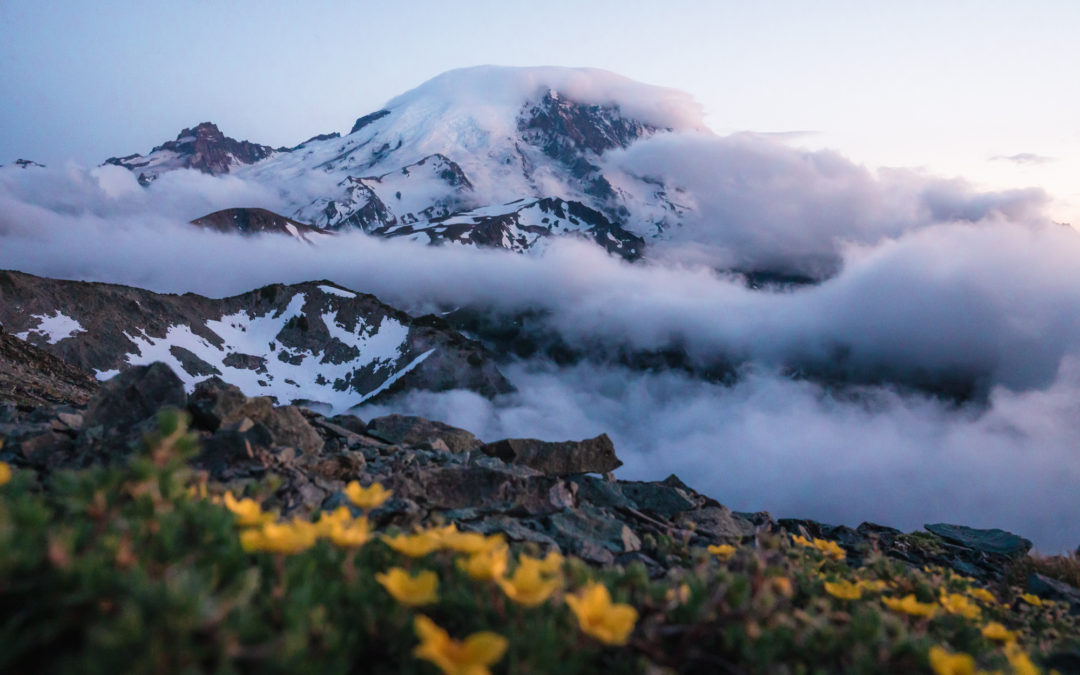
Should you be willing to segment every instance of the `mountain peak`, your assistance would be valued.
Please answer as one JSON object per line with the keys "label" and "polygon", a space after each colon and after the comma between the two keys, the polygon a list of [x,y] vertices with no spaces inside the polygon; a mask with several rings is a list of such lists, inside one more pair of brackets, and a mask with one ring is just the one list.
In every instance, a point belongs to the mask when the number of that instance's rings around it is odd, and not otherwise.
{"label": "mountain peak", "polygon": [[138,174],[140,183],[147,185],[163,173],[175,169],[193,169],[212,175],[230,174],[230,169],[242,165],[251,164],[277,153],[275,149],[244,140],[239,141],[225,135],[215,123],[207,121],[182,130],[175,139],[154,147],[148,155],[135,154],[124,157],[109,158],[105,163],[124,167]]}
{"label": "mountain peak", "polygon": [[413,106],[425,107],[466,108],[477,110],[510,109],[516,114],[526,103],[535,103],[549,95],[556,99],[566,99],[574,103],[618,108],[623,116],[653,127],[681,130],[704,129],[703,110],[690,94],[673,89],[645,84],[605,70],[548,66],[532,67],[511,67],[484,65],[447,71],[390,101],[384,108],[391,111]]}

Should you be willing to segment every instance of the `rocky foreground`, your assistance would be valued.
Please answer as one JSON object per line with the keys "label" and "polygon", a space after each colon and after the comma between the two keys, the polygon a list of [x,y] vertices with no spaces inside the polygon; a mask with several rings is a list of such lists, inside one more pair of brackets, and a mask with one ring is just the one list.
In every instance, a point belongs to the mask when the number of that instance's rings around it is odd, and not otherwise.
{"label": "rocky foreground", "polygon": [[[962,583],[1003,592],[1019,583],[1031,600],[1056,608],[1068,632],[1080,613],[1080,589],[1025,562],[1032,543],[1012,533],[930,523],[924,532],[906,533],[870,522],[853,529],[806,520],[774,519],[767,513],[739,513],[689,488],[674,475],[656,483],[615,480],[610,475],[621,463],[608,436],[559,443],[530,439],[505,439],[485,443],[468,431],[417,417],[394,415],[364,421],[348,414],[328,417],[302,407],[274,405],[270,398],[250,398],[215,376],[200,382],[189,395],[181,379],[162,363],[131,367],[100,386],[90,377],[27,344],[0,333],[0,458],[20,474],[49,487],[62,470],[126,465],[157,430],[162,409],[178,409],[188,414],[197,449],[189,464],[210,482],[242,493],[246,486],[263,485],[263,508],[303,518],[349,505],[345,487],[349,482],[378,483],[393,491],[393,498],[366,514],[377,531],[411,531],[416,527],[453,523],[460,531],[502,536],[511,546],[539,553],[560,552],[603,570],[634,570],[661,584],[702,572],[702,551],[759,551],[745,563],[751,571],[782,541],[835,542],[818,565],[817,575],[892,569],[890,583],[905,589],[903,574],[937,574],[942,584]],[[716,664],[686,635],[653,625],[638,651],[661,650],[647,659],[687,673]],[[1066,646],[1077,634],[1036,637],[1049,653],[1047,662],[1062,672],[1080,672],[1080,652]],[[901,673],[917,664],[901,651],[881,657]],[[771,672],[771,668],[720,661],[727,672]],[[789,581],[774,590],[778,598],[799,596]],[[860,578],[864,588],[885,588],[886,580]],[[695,587],[691,580],[671,591],[689,597]],[[834,668],[864,670],[840,659]],[[842,612],[823,619],[827,623],[851,616]],[[664,653],[660,645],[691,653]],[[745,627],[750,638],[762,628]]]}

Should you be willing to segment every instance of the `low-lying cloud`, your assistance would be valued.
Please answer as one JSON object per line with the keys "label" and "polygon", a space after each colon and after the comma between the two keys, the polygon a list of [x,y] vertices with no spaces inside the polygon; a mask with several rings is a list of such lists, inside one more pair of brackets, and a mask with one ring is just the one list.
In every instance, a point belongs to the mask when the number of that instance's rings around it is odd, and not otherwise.
{"label": "low-lying cloud", "polygon": [[738,511],[768,510],[776,517],[810,518],[853,526],[867,520],[910,530],[942,520],[978,527],[1010,529],[1033,539],[1042,551],[1072,550],[1080,540],[1080,526],[1074,517],[1080,507],[1080,464],[1076,460],[1076,440],[1080,431],[1080,362],[1068,358],[1049,388],[1021,393],[997,388],[986,411],[958,410],[924,397],[902,396],[883,388],[863,389],[858,397],[833,397],[818,386],[762,371],[749,372],[733,387],[705,383],[673,372],[649,374],[585,365],[562,369],[538,363],[517,364],[507,370],[520,391],[494,403],[470,392],[414,393],[389,405],[364,407],[358,413],[367,418],[392,412],[418,414],[468,428],[488,441],[510,436],[533,436],[551,440],[578,439],[608,432],[625,464],[619,477],[657,481],[673,472],[688,484]]}
{"label": "low-lying cloud", "polygon": [[[661,478],[672,472],[731,507],[850,523],[869,520],[910,528],[940,520],[1014,529],[1052,551],[1080,544],[1080,527],[1074,524],[1080,490],[1075,440],[1080,437],[1080,238],[1073,229],[1046,223],[1038,192],[978,194],[955,182],[930,180],[905,172],[877,176],[825,152],[804,157],[735,139],[722,150],[677,144],[651,155],[648,146],[625,161],[667,171],[672,147],[711,168],[722,155],[729,164],[718,175],[742,177],[742,183],[708,189],[710,175],[680,175],[712,221],[692,225],[705,233],[676,243],[684,252],[716,247],[740,264],[794,266],[830,259],[831,273],[822,284],[789,292],[753,292],[739,278],[714,270],[715,257],[659,255],[648,264],[632,265],[608,256],[595,245],[571,240],[556,242],[541,258],[450,246],[435,248],[352,233],[312,246],[281,236],[245,238],[201,230],[186,221],[230,205],[280,208],[285,198],[273,190],[236,177],[214,178],[187,171],[168,173],[145,190],[119,168],[0,169],[0,266],[45,276],[123,283],[161,291],[227,296],[270,283],[328,279],[416,312],[467,304],[508,313],[541,308],[548,326],[570,345],[600,349],[683,350],[697,363],[734,362],[743,374],[734,386],[720,386],[674,372],[643,373],[593,362],[562,369],[538,360],[508,366],[519,393],[490,403],[469,393],[414,394],[381,409],[427,414],[472,429],[485,438],[528,435],[557,440],[610,433],[626,463],[622,477]],[[914,373],[977,378],[984,404],[961,407],[894,390],[888,383]],[[793,366],[824,367],[848,375],[875,372],[887,384],[839,392],[777,374]]]}

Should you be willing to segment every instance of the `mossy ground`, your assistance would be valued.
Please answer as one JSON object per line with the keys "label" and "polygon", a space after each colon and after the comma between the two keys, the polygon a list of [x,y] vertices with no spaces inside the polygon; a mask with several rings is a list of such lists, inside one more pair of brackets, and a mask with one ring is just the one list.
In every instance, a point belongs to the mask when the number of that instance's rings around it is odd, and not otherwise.
{"label": "mossy ground", "polygon": [[[493,672],[533,673],[642,672],[896,673],[931,672],[928,654],[934,645],[973,656],[980,669],[1011,671],[1003,645],[983,636],[982,627],[995,620],[1016,633],[1016,643],[1037,663],[1050,651],[1080,648],[1080,625],[1063,604],[1029,604],[1016,586],[1003,585],[980,597],[973,582],[943,569],[916,569],[868,551],[858,568],[776,535],[744,544],[725,562],[703,550],[680,550],[688,564],[652,581],[643,567],[599,569],[571,559],[562,567],[562,590],[534,609],[513,604],[494,583],[472,580],[454,564],[458,555],[444,550],[415,560],[399,555],[377,538],[353,553],[324,541],[289,557],[243,551],[233,515],[213,498],[226,488],[213,484],[203,498],[202,479],[184,461],[193,449],[176,415],[164,417],[161,434],[149,440],[146,452],[122,466],[53,473],[43,484],[33,473],[18,470],[0,490],[0,672],[293,672],[436,673],[434,665],[414,658],[413,618],[420,611],[459,639],[477,631],[493,631],[508,638],[510,647]],[[634,606],[641,615],[627,646],[607,646],[583,633],[562,598],[592,580],[606,584],[615,600]],[[417,609],[401,606],[375,579],[375,573],[397,566],[438,573],[439,602]],[[936,607],[933,617],[912,616],[886,607],[880,598],[910,595]],[[826,592],[826,581],[862,582],[859,599],[845,600]],[[978,609],[965,616],[945,611],[942,593],[962,594]],[[273,485],[249,483],[248,495],[266,497]]]}

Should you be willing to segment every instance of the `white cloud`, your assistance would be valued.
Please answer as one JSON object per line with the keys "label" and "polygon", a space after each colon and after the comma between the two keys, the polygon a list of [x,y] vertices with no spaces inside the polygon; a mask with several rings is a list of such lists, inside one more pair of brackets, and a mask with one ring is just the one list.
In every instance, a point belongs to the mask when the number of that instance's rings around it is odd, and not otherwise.
{"label": "white cloud", "polygon": [[[538,308],[547,312],[546,326],[572,345],[606,350],[679,348],[704,365],[729,358],[749,365],[738,385],[724,388],[672,372],[646,374],[594,363],[561,370],[535,360],[509,368],[520,393],[493,403],[463,392],[413,395],[391,408],[420,412],[472,429],[486,438],[531,435],[557,440],[610,433],[626,462],[625,477],[661,478],[671,471],[730,506],[851,523],[868,519],[909,528],[939,520],[1014,529],[1052,551],[1080,543],[1074,522],[1080,485],[1076,461],[1080,392],[1080,238],[1074,230],[1044,222],[1039,192],[976,194],[960,183],[900,172],[871,173],[829,153],[803,153],[774,143],[740,137],[692,142],[685,137],[640,144],[622,157],[623,166],[649,167],[681,180],[710,217],[689,225],[678,245],[681,257],[659,256],[649,265],[630,265],[582,242],[558,242],[541,258],[455,247],[434,248],[351,233],[314,247],[283,237],[240,238],[191,227],[186,221],[214,210],[234,206],[279,207],[279,193],[238,177],[212,177],[189,171],[168,173],[147,189],[132,190],[128,178],[111,170],[67,166],[32,172],[0,169],[0,266],[48,276],[125,283],[159,291],[230,295],[269,283],[326,279],[420,312],[467,303],[509,313]],[[877,386],[839,395],[776,374],[786,364],[859,378],[977,377],[985,395],[984,405],[959,408]],[[827,266],[833,275],[818,286],[785,293],[756,292],[710,267],[724,257],[737,265],[774,264],[797,270]]]}

